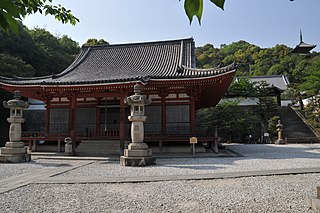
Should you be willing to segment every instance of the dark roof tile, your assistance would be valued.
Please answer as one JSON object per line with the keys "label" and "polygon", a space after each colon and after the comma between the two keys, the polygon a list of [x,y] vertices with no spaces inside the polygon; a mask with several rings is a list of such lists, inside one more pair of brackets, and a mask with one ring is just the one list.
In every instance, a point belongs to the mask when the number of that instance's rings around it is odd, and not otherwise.
{"label": "dark roof tile", "polygon": [[146,82],[152,79],[166,79],[191,78],[203,76],[212,76],[235,68],[235,64],[222,68],[218,67],[204,70],[194,68],[195,66],[194,42],[192,38],[187,39],[173,40],[168,41],[152,42],[129,44],[125,44],[102,46],[83,47],[77,58],[67,69],[60,73],[51,76],[28,78],[8,78],[0,77],[0,82],[18,85],[53,85],[57,84],[61,85],[78,84],[118,82],[123,82],[135,80],[139,80]]}

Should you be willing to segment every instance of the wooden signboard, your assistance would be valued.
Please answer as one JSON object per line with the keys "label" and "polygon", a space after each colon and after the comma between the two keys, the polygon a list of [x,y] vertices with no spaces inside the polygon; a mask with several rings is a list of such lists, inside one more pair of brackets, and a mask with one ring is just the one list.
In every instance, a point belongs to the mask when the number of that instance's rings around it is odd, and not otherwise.
{"label": "wooden signboard", "polygon": [[195,137],[191,137],[190,140],[190,144],[196,144],[197,142],[197,138]]}

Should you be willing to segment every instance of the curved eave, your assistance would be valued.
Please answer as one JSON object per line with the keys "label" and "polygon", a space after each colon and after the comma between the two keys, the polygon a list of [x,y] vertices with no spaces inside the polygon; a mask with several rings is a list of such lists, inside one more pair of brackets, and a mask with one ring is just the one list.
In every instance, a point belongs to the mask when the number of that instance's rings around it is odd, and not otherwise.
{"label": "curved eave", "polygon": [[233,69],[233,70],[219,74],[215,75],[209,75],[193,77],[187,76],[184,78],[179,78],[161,79],[153,79],[149,81],[158,82],[176,82],[197,81],[201,80],[201,81],[205,80],[216,79],[232,74],[236,72],[236,69]]}
{"label": "curved eave", "polygon": [[230,75],[236,72],[235,68],[233,70],[223,73],[215,75],[200,76],[194,77],[190,76],[170,78],[151,78],[147,80],[149,81],[143,81],[141,78],[133,79],[126,81],[118,82],[120,81],[114,82],[99,83],[97,82],[85,82],[77,84],[47,84],[43,85],[35,84],[13,84],[0,82],[1,87],[12,88],[25,88],[32,89],[45,90],[45,88],[58,88],[56,89],[62,88],[60,89],[67,88],[86,88],[90,87],[109,86],[125,86],[133,84],[138,83],[145,85],[155,83],[176,83],[181,82],[179,83],[188,82],[209,81],[214,79],[218,79],[224,76]]}

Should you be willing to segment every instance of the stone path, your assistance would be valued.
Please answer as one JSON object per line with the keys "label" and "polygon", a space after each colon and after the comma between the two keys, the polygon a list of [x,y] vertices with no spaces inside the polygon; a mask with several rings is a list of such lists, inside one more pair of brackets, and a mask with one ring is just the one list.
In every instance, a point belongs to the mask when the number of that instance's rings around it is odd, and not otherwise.
{"label": "stone path", "polygon": [[95,161],[89,161],[84,163],[82,162],[77,163],[77,164],[67,168],[43,169],[36,171],[34,171],[11,177],[10,177],[0,180],[0,194],[6,192],[13,190],[17,188],[25,186],[32,183],[36,183],[43,178],[49,178],[63,173],[80,167],[83,166],[93,163]]}
{"label": "stone path", "polygon": [[284,175],[292,175],[301,174],[316,173],[320,173],[320,167],[316,168],[305,168],[289,169],[267,170],[239,172],[218,173],[200,174],[178,175],[149,176],[129,177],[111,177],[100,179],[99,178],[93,179],[89,178],[83,179],[79,178],[75,179],[69,179],[65,178],[63,179],[59,179],[41,178],[33,183],[48,184],[73,184],[96,183],[135,183],[150,182],[169,181],[192,180],[204,180],[221,179],[230,178],[253,177],[265,176]]}

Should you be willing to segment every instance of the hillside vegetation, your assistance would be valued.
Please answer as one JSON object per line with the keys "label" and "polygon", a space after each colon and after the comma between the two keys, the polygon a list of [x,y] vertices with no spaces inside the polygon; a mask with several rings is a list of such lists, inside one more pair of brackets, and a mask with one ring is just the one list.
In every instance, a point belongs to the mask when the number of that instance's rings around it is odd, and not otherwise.
{"label": "hillside vegetation", "polygon": [[[238,65],[238,76],[278,75],[287,75],[295,91],[306,91],[311,95],[316,94],[320,87],[320,53],[314,52],[309,56],[303,56],[290,53],[291,48],[281,44],[275,46],[270,48],[262,48],[244,41],[238,41],[230,44],[223,44],[219,48],[215,47],[211,44],[207,44],[201,47],[196,47],[196,59],[198,68],[207,68],[214,67],[220,64],[229,64],[235,61]],[[46,30],[41,28],[29,29],[21,24],[19,27],[19,34],[10,34],[0,31],[0,75],[9,77],[16,76],[42,76],[60,72],[70,65],[81,48],[78,43],[70,38],[66,35],[61,36],[53,35]]]}
{"label": "hillside vegetation", "polygon": [[222,45],[218,49],[211,44],[207,44],[201,47],[197,47],[196,50],[197,66],[200,68],[207,68],[216,66],[220,64],[229,64],[235,61],[238,65],[237,76],[249,76],[272,75],[287,75],[292,85],[293,89],[301,91],[308,91],[308,94],[312,95],[318,92],[320,85],[320,53],[314,52],[309,56],[298,55],[290,53],[291,48],[281,44],[270,48],[260,48],[260,47],[245,41],[239,41],[226,45]]}

